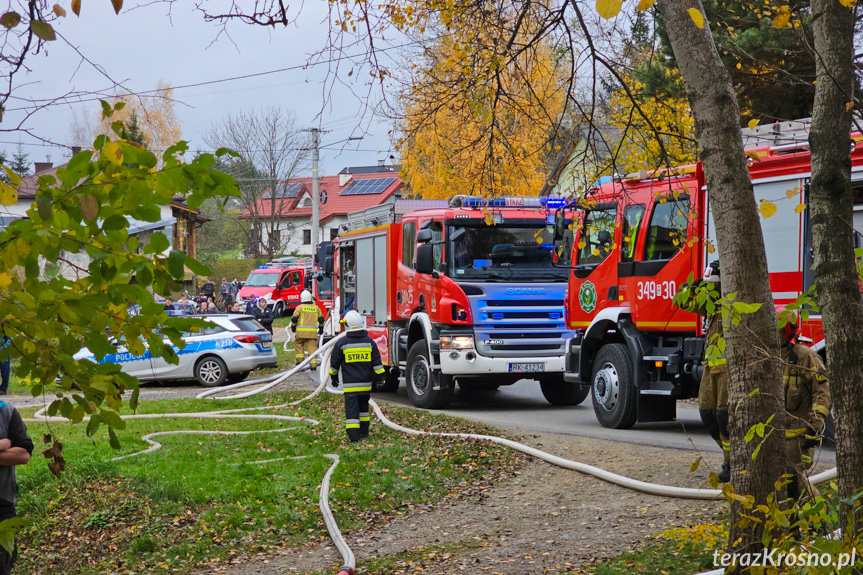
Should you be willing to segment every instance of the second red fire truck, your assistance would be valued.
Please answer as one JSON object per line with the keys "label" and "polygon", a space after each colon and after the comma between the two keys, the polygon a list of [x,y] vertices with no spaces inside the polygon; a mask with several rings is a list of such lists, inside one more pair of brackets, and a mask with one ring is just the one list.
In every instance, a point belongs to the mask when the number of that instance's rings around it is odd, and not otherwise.
{"label": "second red fire truck", "polygon": [[[569,271],[566,323],[576,334],[567,342],[565,380],[591,391],[596,417],[605,428],[629,428],[637,422],[668,421],[676,417],[676,400],[697,397],[704,343],[702,319],[677,307],[672,301],[679,287],[691,277],[701,278],[707,265],[718,258],[709,198],[700,164],[644,177],[624,177],[591,190],[576,217],[574,245],[562,236],[569,213],[557,221],[557,246],[571,246],[571,261],[565,262]],[[812,240],[807,202],[810,155],[806,143],[757,148],[748,152],[753,161],[750,170],[756,201],[762,208],[762,226],[774,303],[778,305],[791,303],[814,284]],[[825,346],[820,316],[813,314],[802,326],[802,334],[820,352]],[[863,147],[858,146],[852,155],[855,170],[863,167]],[[853,179],[863,181],[863,173],[855,171]]]}

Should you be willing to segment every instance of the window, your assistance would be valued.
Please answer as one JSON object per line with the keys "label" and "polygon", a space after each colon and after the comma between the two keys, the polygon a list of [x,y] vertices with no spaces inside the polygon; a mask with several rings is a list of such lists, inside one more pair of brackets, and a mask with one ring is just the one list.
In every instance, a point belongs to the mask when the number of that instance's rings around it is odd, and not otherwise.
{"label": "window", "polygon": [[416,222],[410,222],[403,225],[403,244],[402,263],[410,268],[414,268],[414,259],[416,243]]}
{"label": "window", "polygon": [[299,207],[312,207],[312,200],[309,198],[305,198],[307,199],[304,199],[301,206]]}
{"label": "window", "polygon": [[302,282],[301,281],[301,275],[299,271],[296,271],[291,273],[290,280],[290,285],[293,286],[300,286]]}
{"label": "window", "polygon": [[333,227],[335,228],[330,228],[330,239],[331,241],[335,239],[338,235],[339,231],[338,227]]}
{"label": "window", "polygon": [[434,242],[433,249],[433,270],[442,270],[443,268],[443,227],[442,223],[438,221],[433,221],[428,227],[432,232],[432,242]]}
{"label": "window", "polygon": [[616,224],[616,206],[603,209],[593,209],[586,214],[578,245],[578,264],[600,264],[611,253]]}
{"label": "window", "polygon": [[631,205],[626,208],[624,215],[622,234],[621,245],[622,262],[632,261],[635,255],[635,248],[639,229],[645,210],[645,205]]}
{"label": "window", "polygon": [[311,230],[303,230],[303,245],[311,245]]}
{"label": "window", "polygon": [[680,199],[655,204],[647,234],[644,253],[644,260],[669,260],[680,251],[685,244],[687,234],[689,207],[689,199]]}

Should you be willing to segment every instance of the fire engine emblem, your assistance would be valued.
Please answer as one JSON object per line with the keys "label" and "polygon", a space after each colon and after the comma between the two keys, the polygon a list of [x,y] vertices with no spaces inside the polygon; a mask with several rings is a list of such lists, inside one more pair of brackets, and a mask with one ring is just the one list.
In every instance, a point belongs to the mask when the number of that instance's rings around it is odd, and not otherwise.
{"label": "fire engine emblem", "polygon": [[589,281],[587,281],[581,285],[579,292],[579,302],[581,307],[585,312],[590,313],[596,308],[597,300],[597,294],[596,289],[593,283]]}

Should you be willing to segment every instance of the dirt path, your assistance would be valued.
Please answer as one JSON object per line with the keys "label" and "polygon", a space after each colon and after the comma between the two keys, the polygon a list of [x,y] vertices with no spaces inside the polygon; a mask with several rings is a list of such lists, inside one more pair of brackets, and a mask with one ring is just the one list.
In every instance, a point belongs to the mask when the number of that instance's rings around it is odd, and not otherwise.
{"label": "dirt path", "polygon": [[[662,529],[712,520],[723,507],[718,503],[656,497],[633,492],[572,471],[568,471],[528,458],[520,471],[486,491],[448,498],[429,508],[413,508],[382,524],[380,519],[364,530],[345,535],[356,556],[359,568],[370,561],[389,557],[397,561],[383,572],[394,573],[422,572],[429,575],[449,575],[463,571],[508,575],[559,573],[580,564],[609,558],[638,547]],[[639,446],[570,436],[544,434],[526,437],[523,442],[558,455],[597,465],[623,475],[652,482],[691,487],[704,486],[707,470],[703,467],[691,475],[688,468],[696,456],[692,452]],[[218,572],[234,575],[334,572],[341,560],[328,537],[322,543],[295,549],[286,549],[276,556],[242,560],[233,565],[220,568]],[[397,560],[396,554],[433,546],[445,546],[444,553],[424,552],[422,560]]]}

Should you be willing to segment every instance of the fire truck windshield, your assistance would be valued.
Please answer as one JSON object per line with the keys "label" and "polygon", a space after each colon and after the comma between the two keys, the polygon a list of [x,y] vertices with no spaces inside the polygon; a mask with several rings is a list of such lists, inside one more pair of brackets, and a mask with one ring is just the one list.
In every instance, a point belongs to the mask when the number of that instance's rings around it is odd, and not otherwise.
{"label": "fire truck windshield", "polygon": [[248,278],[245,284],[246,287],[276,287],[280,274],[280,272],[275,272],[273,273],[251,273]]}
{"label": "fire truck windshield", "polygon": [[[527,281],[567,281],[567,269],[555,268],[552,263],[553,231],[545,220],[517,224],[499,223],[490,227],[481,220],[474,225],[467,223],[449,227],[447,236],[450,242],[451,263],[449,276],[455,279],[506,281],[522,282]],[[571,231],[566,239],[571,243]]]}

